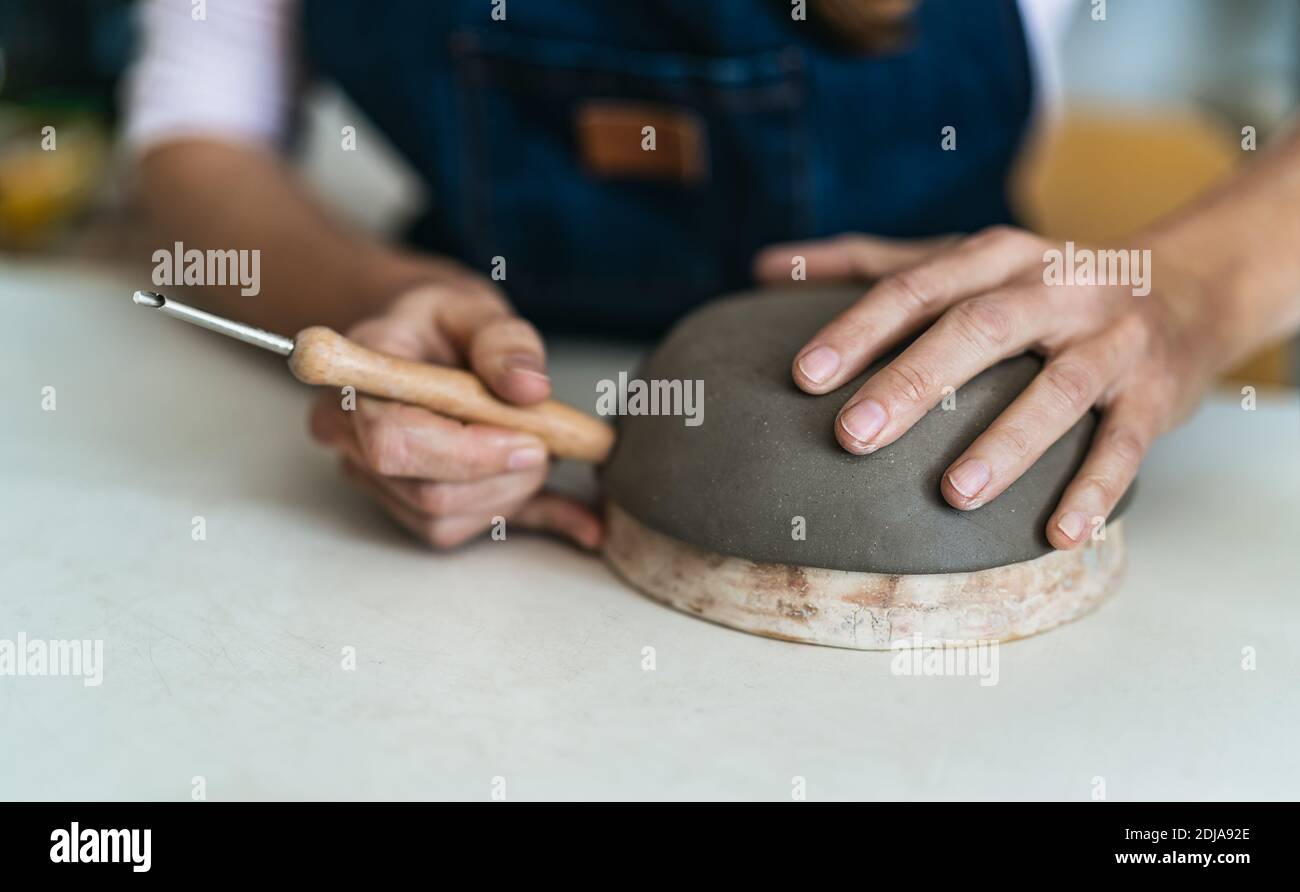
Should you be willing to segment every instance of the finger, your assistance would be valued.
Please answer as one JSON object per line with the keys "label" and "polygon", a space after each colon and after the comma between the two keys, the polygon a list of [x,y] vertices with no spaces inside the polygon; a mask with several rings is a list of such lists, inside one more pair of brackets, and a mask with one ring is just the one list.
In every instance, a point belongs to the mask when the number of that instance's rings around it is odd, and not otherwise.
{"label": "finger", "polygon": [[376,484],[417,511],[434,516],[507,513],[520,505],[540,489],[547,476],[547,467],[541,466],[532,470],[507,473],[471,482],[449,482],[380,476],[345,457],[345,461],[357,472],[374,475]]}
{"label": "finger", "polygon": [[589,550],[598,549],[603,537],[603,524],[590,508],[580,502],[559,494],[544,492],[513,507],[495,514],[485,511],[462,515],[439,516],[420,511],[388,490],[375,475],[358,466],[345,462],[343,469],[347,478],[369,492],[398,523],[422,541],[438,549],[454,548],[474,538],[503,520],[520,527],[560,535]]}
{"label": "finger", "polygon": [[957,301],[999,288],[1041,255],[1041,244],[1033,235],[1008,228],[994,228],[963,240],[955,247],[887,277],[871,287],[862,298],[821,329],[795,356],[791,370],[798,387],[810,393],[827,393],[861,373],[876,358],[909,333],[936,318]]}
{"label": "finger", "polygon": [[756,280],[767,285],[793,280],[800,270],[809,281],[871,280],[915,264],[951,243],[957,237],[948,236],[919,240],[895,240],[853,233],[823,240],[780,243],[761,250],[754,259],[753,272]]}
{"label": "finger", "polygon": [[364,465],[381,475],[451,481],[466,481],[543,466],[548,461],[544,443],[527,434],[481,424],[466,424],[440,416],[422,408],[365,397],[358,397],[356,411],[351,414]]}
{"label": "finger", "polygon": [[996,498],[1036,462],[1042,454],[1081,418],[1130,364],[1138,348],[1129,337],[1117,332],[1088,340],[1049,359],[1040,374],[950,466],[942,478],[941,491],[945,499],[957,509],[972,510]]}
{"label": "finger", "polygon": [[1048,522],[1046,533],[1049,542],[1058,549],[1070,549],[1089,539],[1104,523],[1135,477],[1139,466],[1157,432],[1155,419],[1159,417],[1159,409],[1140,400],[1120,397],[1104,414],[1084,463],[1065,491],[1055,513]]}
{"label": "finger", "polygon": [[518,404],[531,404],[547,398],[550,393],[550,381],[545,371],[545,353],[541,337],[532,325],[516,316],[504,301],[487,299],[474,295],[446,301],[439,308],[439,325],[465,364],[469,365],[499,397]]}
{"label": "finger", "polygon": [[444,550],[454,548],[474,538],[492,525],[494,518],[489,515],[457,515],[442,517],[431,516],[415,509],[380,485],[374,475],[365,472],[358,466],[345,462],[343,468],[345,476],[375,499],[389,516],[419,540],[437,549]]}
{"label": "finger", "polygon": [[472,368],[492,390],[504,399],[517,404],[526,405],[542,401],[550,396],[551,384],[546,372],[545,352],[541,336],[531,324],[519,317],[509,316],[491,319],[476,330],[469,345],[469,361]]}
{"label": "finger", "polygon": [[588,550],[598,550],[603,537],[603,525],[600,519],[590,507],[574,499],[553,492],[543,492],[527,502],[516,513],[513,520],[523,527],[559,534]]}
{"label": "finger", "polygon": [[1021,352],[1052,326],[1061,324],[1038,288],[1023,288],[1012,291],[997,292],[959,303],[899,355],[865,381],[836,417],[835,434],[842,447],[856,454],[866,454],[889,445],[906,432],[948,392],[955,391],[980,372],[1007,357]]}

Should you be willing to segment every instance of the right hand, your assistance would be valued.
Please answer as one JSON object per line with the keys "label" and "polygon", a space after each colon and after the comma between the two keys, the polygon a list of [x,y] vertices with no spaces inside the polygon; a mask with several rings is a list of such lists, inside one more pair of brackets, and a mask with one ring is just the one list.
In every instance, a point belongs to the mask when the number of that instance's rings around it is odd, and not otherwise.
{"label": "right hand", "polygon": [[[438,549],[454,548],[487,530],[497,515],[520,527],[556,532],[591,550],[599,547],[602,523],[588,506],[569,498],[542,490],[549,466],[544,444],[535,436],[488,425],[463,423],[422,408],[356,394],[355,411],[344,411],[340,392],[328,389],[314,404],[309,424],[314,439],[339,451],[345,476],[366,489],[395,520],[421,540]],[[477,282],[421,285],[398,296],[382,314],[360,322],[346,334],[353,341],[372,350],[409,359],[471,368],[500,399],[519,405],[539,403],[550,396],[543,343],[535,327],[517,316],[494,286]]]}

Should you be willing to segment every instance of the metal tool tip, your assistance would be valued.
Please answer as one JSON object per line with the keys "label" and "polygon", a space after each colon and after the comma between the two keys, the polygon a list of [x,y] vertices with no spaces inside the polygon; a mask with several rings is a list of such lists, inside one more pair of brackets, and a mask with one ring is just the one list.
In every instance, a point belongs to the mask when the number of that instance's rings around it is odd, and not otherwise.
{"label": "metal tool tip", "polygon": [[164,298],[157,293],[144,291],[136,291],[133,296],[134,303],[138,305],[154,308],[159,308],[163,306],[164,302]]}

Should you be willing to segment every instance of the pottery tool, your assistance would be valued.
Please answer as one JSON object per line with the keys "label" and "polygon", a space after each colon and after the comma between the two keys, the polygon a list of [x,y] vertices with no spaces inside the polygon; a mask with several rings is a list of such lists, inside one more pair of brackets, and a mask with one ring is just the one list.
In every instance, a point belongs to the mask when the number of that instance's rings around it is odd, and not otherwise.
{"label": "pottery tool", "polygon": [[398,358],[370,351],[326,327],[312,326],[290,338],[221,317],[151,292],[137,291],[133,297],[135,303],[284,356],[293,374],[304,383],[339,387],[354,386],[357,392],[424,407],[462,421],[500,426],[536,435],[554,456],[598,463],[605,460],[613,444],[614,432],[609,425],[568,405],[550,400],[528,407],[513,406],[497,399],[477,376],[468,371]]}
{"label": "pottery tool", "polygon": [[1112,592],[1123,566],[1122,502],[1087,544],[1070,552],[1055,552],[1043,537],[1046,521],[1083,458],[1098,420],[1093,412],[1085,416],[999,498],[972,512],[949,507],[938,492],[941,473],[1038,373],[1042,360],[1028,354],[1001,362],[967,383],[894,444],[871,455],[854,456],[839,448],[831,430],[839,407],[889,356],[835,392],[817,397],[798,391],[789,377],[791,358],[818,329],[862,294],[861,288],[804,286],[716,300],[683,319],[635,374],[643,382],[704,382],[704,423],[694,427],[675,414],[624,415],[615,445],[612,428],[575,408],[552,401],[524,409],[502,403],[470,372],[389,357],[364,349],[325,327],[307,328],[292,339],[221,318],[150,292],[136,292],[135,302],[285,356],[293,373],[305,383],[356,387],[359,392],[423,406],[462,420],[505,426],[538,435],[555,455],[597,463],[607,523],[604,557],[626,581],[661,603],[714,622],[771,638],[860,649],[888,649],[901,641],[931,645],[1009,640],[1042,631],[1083,615]]}

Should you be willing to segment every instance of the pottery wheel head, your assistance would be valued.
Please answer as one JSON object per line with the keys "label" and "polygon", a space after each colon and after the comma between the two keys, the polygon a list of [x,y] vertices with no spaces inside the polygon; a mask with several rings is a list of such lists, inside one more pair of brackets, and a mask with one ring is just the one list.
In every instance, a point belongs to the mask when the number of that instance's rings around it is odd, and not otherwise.
{"label": "pottery wheel head", "polygon": [[795,354],[818,329],[863,293],[863,288],[806,285],[727,297],[706,305],[682,320],[630,380],[702,382],[702,422],[691,426],[683,414],[626,414],[619,418],[619,441],[601,476],[602,492],[642,523],[662,533],[713,552],[757,561],[876,573],[921,574],[979,570],[1037,558],[1051,551],[1043,530],[1066,485],[1080,466],[1098,420],[1094,412],[1084,416],[1019,480],[991,503],[967,513],[950,507],[940,495],[940,475],[1042,369],[1041,358],[1025,354],[993,366],[956,391],[948,409],[938,405],[898,441],[872,455],[856,456],[844,451],[833,437],[833,423],[841,406],[885,359],[845,386],[824,396],[811,396],[796,388],[789,372]]}

